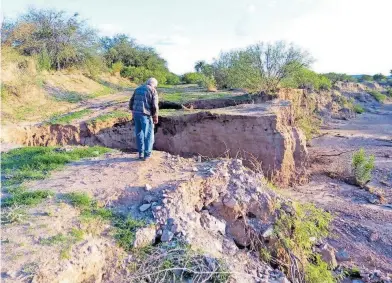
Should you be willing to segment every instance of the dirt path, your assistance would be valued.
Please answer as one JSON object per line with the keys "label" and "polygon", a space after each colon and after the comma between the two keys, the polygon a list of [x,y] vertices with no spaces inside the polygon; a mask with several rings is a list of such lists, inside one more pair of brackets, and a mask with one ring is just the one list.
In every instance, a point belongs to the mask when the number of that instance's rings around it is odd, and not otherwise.
{"label": "dirt path", "polygon": [[[338,121],[325,127],[322,131],[320,137],[314,139],[310,148],[312,178],[309,184],[294,189],[290,194],[295,199],[313,202],[334,214],[335,218],[333,222],[333,237],[328,241],[338,250],[346,250],[350,256],[350,260],[346,262],[347,265],[370,269],[377,269],[391,273],[392,269],[392,104],[386,104],[371,113],[365,113],[354,119],[347,121]],[[350,167],[352,153],[360,148],[364,148],[366,152],[375,155],[375,169],[369,186],[375,191],[372,193],[327,176],[337,176],[347,173]]]}

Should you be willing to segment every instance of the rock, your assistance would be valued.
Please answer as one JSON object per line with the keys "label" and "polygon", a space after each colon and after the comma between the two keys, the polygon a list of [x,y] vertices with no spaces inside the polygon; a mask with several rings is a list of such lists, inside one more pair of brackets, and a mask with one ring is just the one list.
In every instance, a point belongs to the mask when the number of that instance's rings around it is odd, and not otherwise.
{"label": "rock", "polygon": [[90,247],[89,245],[88,250],[90,254],[94,254],[94,253],[98,252],[98,250],[97,246],[93,245],[91,246]]}
{"label": "rock", "polygon": [[372,196],[368,197],[368,199],[369,203],[374,204],[379,204],[380,202],[378,198],[374,196]]}
{"label": "rock", "polygon": [[337,262],[335,257],[335,253],[334,249],[330,245],[326,244],[322,246],[320,252],[322,258],[331,268],[335,268],[337,266]]}
{"label": "rock", "polygon": [[152,189],[152,186],[148,184],[146,184],[145,187],[146,190],[149,191]]}
{"label": "rock", "polygon": [[151,207],[151,204],[143,204],[143,205],[139,207],[139,209],[142,213],[143,212],[147,210]]}
{"label": "rock", "polygon": [[198,172],[198,169],[195,167],[193,167],[192,170],[194,172]]}
{"label": "rock", "polygon": [[243,220],[237,220],[228,226],[228,232],[232,237],[237,244],[243,246],[247,246],[251,243],[250,236],[246,231],[246,226]]}
{"label": "rock", "polygon": [[274,225],[269,225],[266,229],[262,234],[261,236],[264,238],[267,238],[272,236],[274,231],[273,226]]}
{"label": "rock", "polygon": [[349,255],[345,249],[340,249],[336,254],[336,260],[339,262],[348,261],[350,260],[350,256]]}
{"label": "rock", "polygon": [[282,277],[277,281],[280,283],[291,283],[286,277]]}
{"label": "rock", "polygon": [[144,228],[138,229],[135,234],[135,239],[133,245],[134,248],[139,248],[147,246],[154,243],[155,241],[156,233],[155,228],[151,227],[146,227]]}
{"label": "rock", "polygon": [[379,240],[380,237],[378,233],[376,232],[374,232],[370,235],[369,240],[371,242],[373,242]]}
{"label": "rock", "polygon": [[236,200],[234,199],[236,198],[230,197],[226,198],[224,198],[223,201],[224,205],[230,208],[233,208],[237,207],[238,204]]}
{"label": "rock", "polygon": [[352,283],[364,283],[364,281],[357,279],[353,280],[352,279]]}
{"label": "rock", "polygon": [[17,276],[17,271],[11,270],[6,272],[7,277],[12,278],[10,279],[15,279]]}
{"label": "rock", "polygon": [[155,201],[156,201],[156,197],[155,197],[151,195],[146,195],[143,200],[143,202],[147,203],[151,203]]}
{"label": "rock", "polygon": [[207,213],[202,213],[200,220],[201,226],[205,229],[207,229],[215,233],[219,233],[223,235],[225,235],[226,225],[226,223],[212,216]]}
{"label": "rock", "polygon": [[167,242],[171,241],[174,235],[172,232],[166,229],[165,229],[162,234],[161,239],[162,242]]}
{"label": "rock", "polygon": [[197,160],[200,164],[202,161],[202,157],[200,155],[197,157]]}

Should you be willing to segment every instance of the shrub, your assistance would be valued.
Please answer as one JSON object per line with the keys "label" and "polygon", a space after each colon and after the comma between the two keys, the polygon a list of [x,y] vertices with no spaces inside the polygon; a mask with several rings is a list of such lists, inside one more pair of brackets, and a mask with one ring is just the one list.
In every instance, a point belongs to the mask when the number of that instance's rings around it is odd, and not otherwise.
{"label": "shrub", "polygon": [[363,185],[370,181],[373,169],[374,169],[374,156],[372,155],[368,155],[366,154],[364,149],[362,147],[361,149],[353,154],[352,159],[352,171],[355,179],[358,184],[362,186]]}
{"label": "shrub", "polygon": [[324,75],[320,75],[306,68],[301,68],[290,76],[286,78],[282,81],[281,86],[285,87],[298,88],[306,88],[318,90],[327,90],[332,87],[332,83],[330,79]]}
{"label": "shrub", "polygon": [[383,103],[387,97],[387,96],[377,91],[373,90],[369,91],[369,94],[373,96],[378,102]]}
{"label": "shrub", "polygon": [[170,85],[177,85],[181,83],[180,77],[173,73],[168,73],[166,76],[166,83]]}
{"label": "shrub", "polygon": [[[333,216],[311,204],[304,204],[294,203],[294,207],[295,211],[294,215],[287,214],[283,211],[274,226],[274,232],[277,237],[276,243],[272,244],[270,251],[271,255],[279,261],[283,262],[283,266],[289,267],[299,262],[293,262],[293,257],[289,254],[294,254],[296,258],[300,261],[302,267],[298,271],[304,274],[309,280],[308,282],[315,282],[319,283],[330,282],[336,282],[328,268],[327,264],[321,260],[318,256],[314,254],[312,249],[313,245],[311,238],[321,239],[328,236],[328,228]],[[292,274],[289,268],[287,274],[290,280],[294,281],[295,274]]]}
{"label": "shrub", "polygon": [[52,63],[51,57],[49,55],[46,49],[43,49],[41,53],[39,54],[37,58],[38,68],[40,71],[44,70],[48,71],[51,69]]}
{"label": "shrub", "polygon": [[355,104],[353,107],[353,109],[356,113],[361,114],[365,111],[363,107],[360,105],[359,104]]}
{"label": "shrub", "polygon": [[201,83],[204,79],[205,78],[204,74],[193,72],[189,73],[185,73],[183,76],[183,81],[188,84],[197,84]]}
{"label": "shrub", "polygon": [[392,97],[392,88],[387,89],[387,93],[386,91],[387,96]]}
{"label": "shrub", "polygon": [[120,61],[116,61],[118,62],[113,63],[111,66],[112,71],[114,74],[118,73],[122,72],[121,71],[124,67],[123,63]]}
{"label": "shrub", "polygon": [[145,67],[124,67],[121,72],[120,71],[121,76],[129,78],[132,81],[139,84],[144,83],[147,79],[151,77],[155,77],[158,81],[159,84],[165,84],[166,82],[166,77],[167,73],[165,71],[159,70],[150,70]]}
{"label": "shrub", "polygon": [[216,91],[216,82],[213,76],[204,76],[198,83],[198,85],[205,88],[209,91]]}

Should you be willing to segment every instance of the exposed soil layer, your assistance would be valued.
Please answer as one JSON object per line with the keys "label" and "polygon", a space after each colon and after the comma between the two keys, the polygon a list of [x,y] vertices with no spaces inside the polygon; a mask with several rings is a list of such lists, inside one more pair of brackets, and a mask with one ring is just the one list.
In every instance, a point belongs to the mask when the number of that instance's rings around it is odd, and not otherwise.
{"label": "exposed soil layer", "polygon": [[[270,103],[258,104],[250,104],[179,116],[162,117],[160,123],[156,128],[156,139],[155,148],[175,154],[186,155],[201,155],[206,157],[239,156],[247,160],[248,165],[256,166],[261,162],[261,167],[266,174],[282,185],[306,180],[305,167],[307,160],[307,152],[304,138],[301,132],[293,126],[293,118],[291,104],[286,101],[275,101]],[[77,125],[44,125],[36,127],[24,127],[5,129],[4,136],[5,141],[29,146],[72,145],[100,145],[112,148],[128,150],[136,149],[132,120],[120,119],[97,123],[82,122]]]}

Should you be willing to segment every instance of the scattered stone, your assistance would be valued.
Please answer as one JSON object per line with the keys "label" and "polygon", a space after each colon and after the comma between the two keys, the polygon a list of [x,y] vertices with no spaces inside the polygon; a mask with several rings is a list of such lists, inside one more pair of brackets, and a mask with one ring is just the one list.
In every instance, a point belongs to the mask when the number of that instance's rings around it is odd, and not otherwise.
{"label": "scattered stone", "polygon": [[267,238],[272,236],[274,231],[273,226],[274,225],[269,225],[265,231],[263,232],[261,236],[264,238]]}
{"label": "scattered stone", "polygon": [[213,169],[209,169],[209,172],[211,175],[215,175],[215,171]]}
{"label": "scattered stone", "polygon": [[165,229],[162,234],[161,239],[162,242],[167,242],[171,241],[174,235],[172,232],[166,229]]}
{"label": "scattered stone", "polygon": [[208,215],[208,210],[207,213],[202,213],[200,220],[201,225],[202,227],[211,231],[215,233],[219,233],[223,235],[225,235],[226,225],[226,223],[217,219],[209,214]]}
{"label": "scattered stone", "polygon": [[335,257],[335,253],[334,249],[330,245],[326,244],[322,246],[320,252],[322,258],[331,268],[335,268],[337,266],[337,262]]}
{"label": "scattered stone", "polygon": [[142,213],[143,212],[147,210],[151,207],[151,204],[143,204],[143,205],[139,207],[139,209]]}
{"label": "scattered stone", "polygon": [[146,184],[145,187],[146,190],[149,191],[152,189],[152,186],[148,184]]}
{"label": "scattered stone", "polygon": [[151,203],[155,201],[156,199],[154,196],[150,195],[146,195],[143,200],[143,202],[147,203]]}
{"label": "scattered stone", "polygon": [[98,252],[98,249],[96,245],[93,245],[88,247],[88,251],[90,254],[94,254],[94,253]]}
{"label": "scattered stone", "polygon": [[133,245],[134,248],[139,248],[147,246],[154,243],[156,235],[155,228],[151,227],[147,227],[139,229],[138,229],[135,234],[135,239]]}
{"label": "scattered stone", "polygon": [[200,164],[202,162],[202,158],[203,157],[199,156],[198,155],[197,160]]}
{"label": "scattered stone", "polygon": [[7,271],[6,274],[9,278],[14,279],[17,277],[17,271],[11,270],[9,271]]}
{"label": "scattered stone", "polygon": [[350,256],[349,255],[345,249],[340,249],[336,254],[336,260],[339,262],[348,261],[350,260]]}
{"label": "scattered stone", "polygon": [[374,232],[370,235],[369,240],[370,242],[374,242],[378,240],[379,240],[380,237],[378,233],[376,232]]}
{"label": "scattered stone", "polygon": [[224,205],[230,208],[235,208],[238,204],[236,200],[232,197],[227,197],[229,198],[224,198],[223,201]]}
{"label": "scattered stone", "polygon": [[278,282],[281,283],[292,283],[285,277],[281,277]]}
{"label": "scattered stone", "polygon": [[194,172],[198,172],[198,169],[195,167],[193,167],[192,170]]}
{"label": "scattered stone", "polygon": [[368,197],[368,199],[369,203],[374,204],[379,204],[380,202],[378,198],[374,196],[372,196]]}

